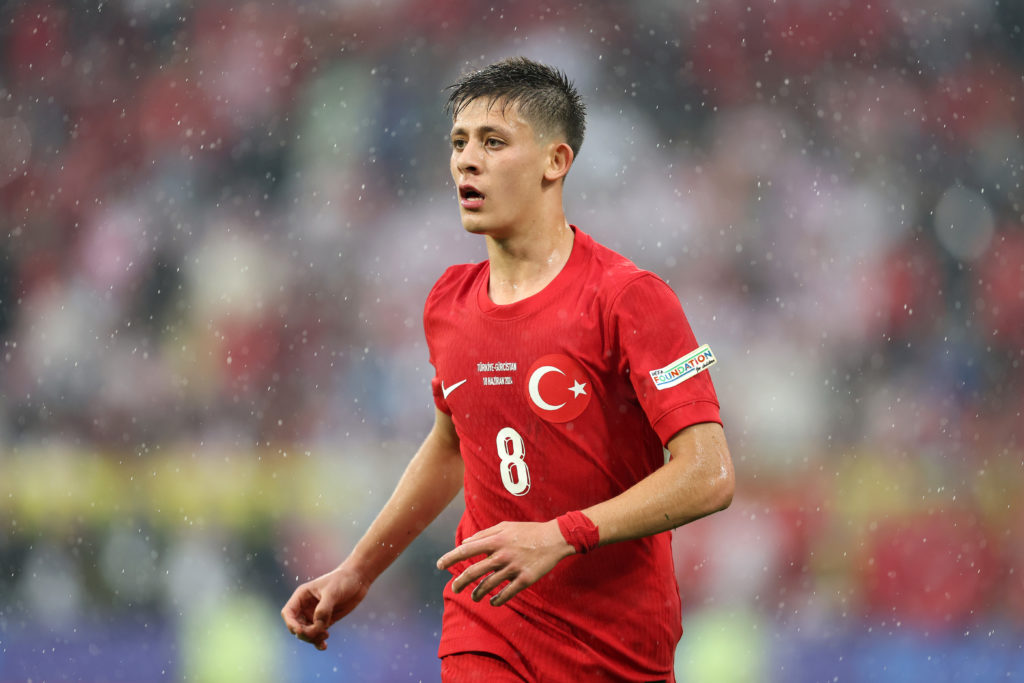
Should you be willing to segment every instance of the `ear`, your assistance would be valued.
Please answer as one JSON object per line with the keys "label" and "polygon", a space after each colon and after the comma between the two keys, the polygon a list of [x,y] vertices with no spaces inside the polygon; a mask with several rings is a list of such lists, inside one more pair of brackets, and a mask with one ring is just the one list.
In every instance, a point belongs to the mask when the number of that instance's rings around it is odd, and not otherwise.
{"label": "ear", "polygon": [[574,154],[571,147],[565,142],[553,143],[549,146],[547,165],[545,169],[544,176],[545,180],[553,182],[564,177],[568,172],[572,164],[574,158]]}

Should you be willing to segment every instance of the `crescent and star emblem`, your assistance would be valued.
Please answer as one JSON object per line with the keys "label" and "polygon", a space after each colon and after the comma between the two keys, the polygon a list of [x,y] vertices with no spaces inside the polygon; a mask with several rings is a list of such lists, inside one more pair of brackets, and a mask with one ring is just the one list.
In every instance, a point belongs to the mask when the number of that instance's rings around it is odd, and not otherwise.
{"label": "crescent and star emblem", "polygon": [[548,403],[541,397],[538,389],[540,381],[544,376],[550,372],[557,372],[564,375],[564,372],[553,366],[547,365],[536,370],[530,377],[528,390],[531,400],[539,407],[544,410],[550,411],[554,411],[564,407],[565,402],[556,405],[552,405]]}
{"label": "crescent and star emblem", "polygon": [[559,423],[567,422],[579,417],[588,405],[591,396],[588,390],[589,378],[579,363],[567,356],[560,354],[551,354],[538,359],[531,368],[528,375],[527,392],[531,409],[538,415],[547,421]]}

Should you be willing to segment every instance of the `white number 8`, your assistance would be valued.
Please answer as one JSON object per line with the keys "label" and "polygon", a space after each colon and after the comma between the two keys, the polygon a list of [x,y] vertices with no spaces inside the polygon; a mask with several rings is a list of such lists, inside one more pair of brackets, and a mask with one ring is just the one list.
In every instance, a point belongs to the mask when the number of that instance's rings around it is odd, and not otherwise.
{"label": "white number 8", "polygon": [[510,427],[505,427],[498,432],[496,440],[497,450],[501,462],[499,467],[502,481],[506,489],[515,496],[525,495],[530,490],[530,480],[529,471],[524,459],[525,455],[525,444],[521,435],[514,429]]}

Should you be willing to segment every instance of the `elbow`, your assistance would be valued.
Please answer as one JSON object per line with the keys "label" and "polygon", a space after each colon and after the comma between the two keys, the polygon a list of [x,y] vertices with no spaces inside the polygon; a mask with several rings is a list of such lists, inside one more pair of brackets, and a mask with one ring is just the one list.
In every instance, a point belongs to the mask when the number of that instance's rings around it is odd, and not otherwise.
{"label": "elbow", "polygon": [[734,472],[731,466],[723,465],[720,470],[710,483],[709,487],[709,514],[727,509],[732,504],[735,488],[735,477]]}
{"label": "elbow", "polygon": [[733,500],[735,486],[733,477],[729,477],[728,481],[719,485],[716,492],[716,506],[714,510],[716,512],[727,509],[731,504]]}
{"label": "elbow", "polygon": [[716,506],[713,511],[717,512],[727,509],[732,503],[735,490],[735,473],[730,452],[723,441],[716,464],[716,471],[713,476],[714,483],[713,488],[713,495]]}

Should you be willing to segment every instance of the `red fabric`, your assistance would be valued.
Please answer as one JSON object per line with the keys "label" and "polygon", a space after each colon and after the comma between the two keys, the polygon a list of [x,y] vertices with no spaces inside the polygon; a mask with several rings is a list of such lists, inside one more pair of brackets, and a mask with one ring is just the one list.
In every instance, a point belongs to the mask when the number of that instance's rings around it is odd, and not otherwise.
{"label": "red fabric", "polygon": [[446,656],[442,658],[441,667],[441,677],[442,683],[478,683],[482,681],[489,683],[523,683],[524,679],[506,662],[500,658],[488,653],[466,652]]}
{"label": "red fabric", "polygon": [[574,547],[577,554],[584,554],[597,547],[599,542],[599,531],[596,525],[585,515],[580,511],[571,511],[557,518],[558,525],[563,536],[568,543]]}
{"label": "red fabric", "polygon": [[[427,300],[424,321],[431,362],[437,372],[432,384],[437,407],[453,417],[465,466],[464,492],[466,507],[456,533],[456,542],[502,521],[547,521],[616,496],[665,464],[663,446],[682,429],[699,422],[720,421],[717,400],[707,371],[668,389],[657,389],[650,372],[670,365],[699,347],[676,296],[664,282],[578,231],[567,265],[541,293],[504,307],[493,304],[487,295],[489,264],[454,266],[441,277]],[[586,668],[585,680],[600,680],[603,671],[613,680],[654,680],[668,678],[681,628],[680,606],[673,568],[669,533],[600,547],[565,559],[543,578],[500,608],[447,591],[440,655],[477,650],[502,656],[526,677],[540,675],[540,680],[570,680]],[[463,562],[451,569],[456,576],[471,563]]]}

